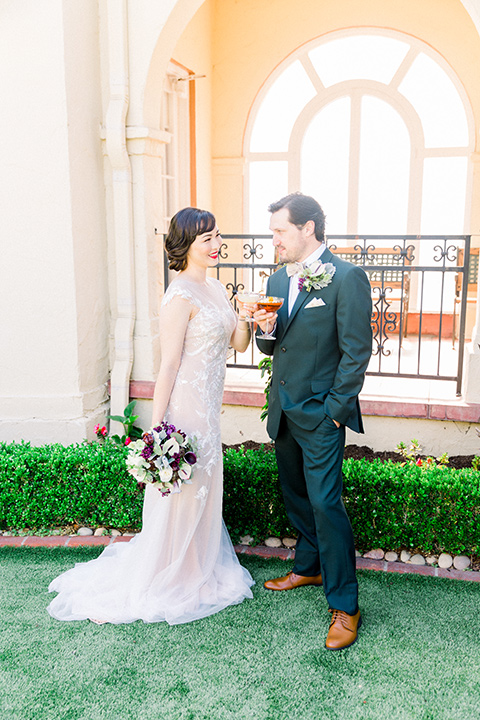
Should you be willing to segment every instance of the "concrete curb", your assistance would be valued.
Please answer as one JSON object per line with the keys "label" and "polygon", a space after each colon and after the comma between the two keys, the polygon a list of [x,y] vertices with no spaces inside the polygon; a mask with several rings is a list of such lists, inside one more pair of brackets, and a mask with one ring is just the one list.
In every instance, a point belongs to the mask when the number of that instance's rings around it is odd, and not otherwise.
{"label": "concrete curb", "polygon": [[[76,547],[107,546],[117,542],[129,542],[133,536],[97,536],[69,536],[24,536],[20,537],[0,536],[0,547]],[[447,570],[438,567],[426,566],[417,566],[409,563],[395,562],[388,562],[384,560],[375,560],[361,557],[356,559],[356,568],[360,569],[399,573],[404,573],[467,581],[480,582],[480,572],[470,570],[462,571],[452,568]],[[284,548],[272,548],[265,546],[257,546],[237,545],[233,547],[238,554],[251,555],[264,558],[276,558],[284,560],[294,560],[296,550]]]}

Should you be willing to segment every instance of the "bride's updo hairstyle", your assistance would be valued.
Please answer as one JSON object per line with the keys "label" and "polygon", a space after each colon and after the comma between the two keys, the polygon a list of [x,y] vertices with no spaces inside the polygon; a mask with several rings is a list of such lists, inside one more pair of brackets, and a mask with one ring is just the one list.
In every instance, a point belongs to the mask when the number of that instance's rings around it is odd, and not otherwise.
{"label": "bride's updo hairstyle", "polygon": [[187,207],[175,214],[171,220],[168,232],[165,241],[165,249],[168,257],[170,270],[183,271],[187,265],[187,257],[190,246],[195,240],[197,236],[213,230],[216,224],[215,217],[210,212],[191,207]]}

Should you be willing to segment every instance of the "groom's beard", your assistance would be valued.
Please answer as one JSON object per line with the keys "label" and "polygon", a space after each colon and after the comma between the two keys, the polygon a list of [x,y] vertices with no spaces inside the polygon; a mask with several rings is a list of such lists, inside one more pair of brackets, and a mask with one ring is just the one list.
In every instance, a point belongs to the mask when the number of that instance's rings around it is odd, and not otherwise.
{"label": "groom's beard", "polygon": [[283,265],[283,264],[299,262],[300,260],[300,253],[296,252],[293,250],[284,250],[284,255],[278,250],[278,264]]}

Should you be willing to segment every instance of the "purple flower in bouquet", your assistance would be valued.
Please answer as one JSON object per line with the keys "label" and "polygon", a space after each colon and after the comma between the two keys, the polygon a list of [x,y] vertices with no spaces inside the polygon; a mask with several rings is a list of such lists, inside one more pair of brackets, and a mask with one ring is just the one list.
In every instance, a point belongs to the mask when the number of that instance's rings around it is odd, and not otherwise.
{"label": "purple flower in bouquet", "polygon": [[153,454],[153,448],[151,444],[147,444],[141,451],[141,456],[146,460],[148,460]]}
{"label": "purple flower in bouquet", "polygon": [[148,432],[143,434],[142,438],[130,444],[127,459],[127,470],[136,479],[137,483],[152,483],[164,495],[180,492],[182,483],[191,484],[192,469],[198,460],[194,450],[194,439],[190,438],[181,430],[177,430],[174,425],[163,422],[162,424],[153,428]]}

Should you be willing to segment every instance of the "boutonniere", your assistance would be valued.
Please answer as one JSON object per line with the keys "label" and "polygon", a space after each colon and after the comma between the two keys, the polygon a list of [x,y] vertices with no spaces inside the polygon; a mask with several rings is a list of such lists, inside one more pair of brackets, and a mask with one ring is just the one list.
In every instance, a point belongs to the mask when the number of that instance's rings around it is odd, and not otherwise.
{"label": "boutonniere", "polygon": [[324,288],[330,284],[336,271],[336,267],[331,263],[322,263],[320,262],[304,268],[298,273],[298,287],[300,291],[305,289],[308,293],[313,289],[318,290]]}

